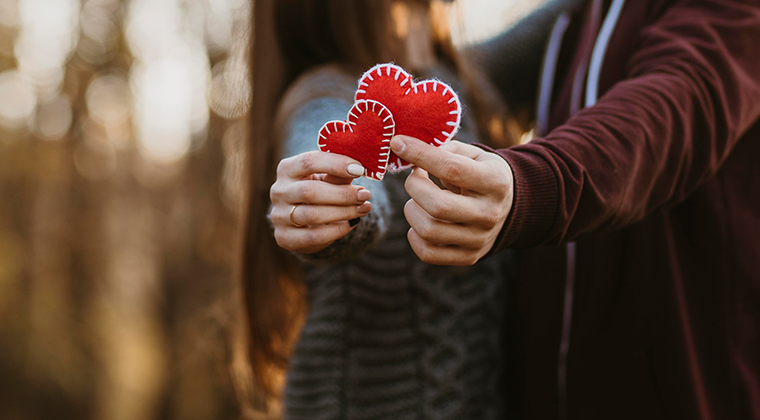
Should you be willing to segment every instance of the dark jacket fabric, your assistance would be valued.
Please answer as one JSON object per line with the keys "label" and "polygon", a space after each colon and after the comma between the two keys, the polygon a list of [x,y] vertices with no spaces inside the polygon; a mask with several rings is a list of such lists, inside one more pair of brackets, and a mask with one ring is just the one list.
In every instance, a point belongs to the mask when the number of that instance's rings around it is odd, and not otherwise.
{"label": "dark jacket fabric", "polygon": [[[507,349],[511,419],[760,419],[760,123],[760,0],[630,0],[625,3],[604,57],[599,86],[599,99],[595,105],[573,113],[573,82],[578,71],[585,71],[595,38],[600,23],[593,1],[572,16],[574,26],[564,41],[552,97],[551,132],[529,143],[496,151],[510,163],[515,177],[515,202],[495,249],[521,248],[520,279],[509,282]],[[602,20],[611,2],[602,2]]]}

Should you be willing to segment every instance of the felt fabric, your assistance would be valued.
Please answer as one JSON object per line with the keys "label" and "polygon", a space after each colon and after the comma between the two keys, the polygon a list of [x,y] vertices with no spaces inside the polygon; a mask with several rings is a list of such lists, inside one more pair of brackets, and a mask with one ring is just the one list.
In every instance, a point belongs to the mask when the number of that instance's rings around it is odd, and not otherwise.
{"label": "felt fabric", "polygon": [[[437,147],[451,140],[460,128],[462,107],[458,95],[449,85],[434,79],[415,82],[412,76],[401,67],[393,64],[378,64],[366,72],[359,80],[355,100],[375,100],[386,106],[393,115],[396,123],[395,134],[411,136]],[[412,166],[391,152],[387,169],[393,173]]]}
{"label": "felt fabric", "polygon": [[390,140],[395,131],[394,117],[388,109],[379,102],[371,100],[357,100],[351,108],[345,121],[330,121],[323,125],[319,132],[318,145],[321,151],[340,154],[353,158],[360,162],[365,169],[363,176],[380,181],[383,179],[388,165],[390,153]]}

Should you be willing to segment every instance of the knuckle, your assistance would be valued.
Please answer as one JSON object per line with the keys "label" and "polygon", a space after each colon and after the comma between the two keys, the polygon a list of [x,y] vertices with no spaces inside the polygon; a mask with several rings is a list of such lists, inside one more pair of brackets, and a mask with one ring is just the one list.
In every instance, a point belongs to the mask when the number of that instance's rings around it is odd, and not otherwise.
{"label": "knuckle", "polygon": [[513,179],[511,169],[508,163],[500,157],[493,161],[488,162],[495,162],[488,166],[491,168],[493,183],[493,185],[498,189],[506,192],[512,189]]}
{"label": "knuckle", "polygon": [[406,179],[404,183],[404,187],[407,192],[411,191],[410,190],[410,186],[411,186],[413,182],[413,177],[411,173]]}
{"label": "knuckle", "polygon": [[311,225],[316,224],[316,220],[317,216],[315,210],[312,206],[305,205],[297,207],[300,213],[299,218],[303,221],[299,221],[300,224],[305,225]]}
{"label": "knuckle", "polygon": [[488,243],[493,239],[490,233],[491,232],[483,232],[478,236],[478,240],[477,247],[481,249],[487,246]]}
{"label": "knuckle", "polygon": [[286,173],[288,164],[289,163],[289,159],[284,159],[280,160],[277,166],[276,171],[278,177],[284,177]]}
{"label": "knuckle", "polygon": [[478,260],[477,254],[471,253],[464,257],[462,261],[464,266],[471,266],[475,264]]}
{"label": "knuckle", "polygon": [[497,175],[492,178],[493,185],[495,190],[504,194],[508,192],[511,187],[508,177],[502,174]]}
{"label": "knuckle", "polygon": [[273,206],[271,210],[268,214],[267,216],[272,225],[276,230],[278,226],[278,225],[282,225],[281,220],[279,206]]}
{"label": "knuckle", "polygon": [[298,188],[298,195],[301,201],[306,202],[304,203],[312,202],[316,196],[316,192],[314,187],[311,183],[307,182],[302,182]]}
{"label": "knuckle", "polygon": [[461,180],[465,172],[465,168],[462,163],[452,159],[448,159],[444,162],[444,166],[443,173],[444,177],[452,181],[456,181]]}
{"label": "knuckle", "polygon": [[276,202],[280,195],[279,188],[278,190],[277,182],[270,187],[269,196],[271,204],[272,203]]}
{"label": "knuckle", "polygon": [[312,229],[308,229],[304,231],[304,239],[306,243],[310,246],[317,245],[321,244],[322,242],[321,234],[317,231]]}
{"label": "knuckle", "polygon": [[493,174],[487,177],[490,181],[490,187],[493,194],[497,199],[501,199],[509,193],[511,186],[508,180],[505,176],[498,174]]}
{"label": "knuckle", "polygon": [[354,218],[358,213],[358,212],[355,207],[351,206],[352,207],[344,207],[342,210],[342,219],[346,219],[346,220]]}
{"label": "knuckle", "polygon": [[433,252],[433,250],[426,246],[425,246],[420,249],[420,253],[419,258],[424,262],[430,264],[434,264],[438,262],[435,252]]}
{"label": "knuckle", "polygon": [[313,169],[315,162],[313,153],[304,153],[300,155],[299,162],[301,167],[304,171],[311,172]]}
{"label": "knuckle", "polygon": [[351,230],[351,226],[347,223],[341,223],[338,227],[338,236],[336,239],[344,236],[348,234]]}
{"label": "knuckle", "polygon": [[495,219],[492,210],[488,209],[482,211],[479,216],[478,218],[483,226],[489,227],[493,225]]}
{"label": "knuckle", "polygon": [[276,181],[270,188],[270,200],[273,204],[274,203],[280,200],[284,195],[284,187],[282,182],[280,181]]}
{"label": "knuckle", "polygon": [[357,195],[357,192],[355,188],[350,187],[348,188],[344,188],[342,189],[341,198],[343,203],[347,204],[351,204],[357,201],[356,199]]}
{"label": "knuckle", "polygon": [[413,214],[412,211],[412,207],[414,204],[414,199],[409,199],[405,204],[403,210],[405,217],[409,220],[411,215]]}
{"label": "knuckle", "polygon": [[483,233],[476,233],[471,235],[471,239],[469,242],[469,248],[476,249],[481,248],[487,243],[488,239],[487,240],[487,235]]}
{"label": "knuckle", "polygon": [[430,215],[438,219],[445,220],[450,214],[452,207],[449,201],[444,199],[440,199],[435,201],[430,204]]}
{"label": "knuckle", "polygon": [[354,159],[342,155],[330,153],[325,156],[324,155],[323,159],[329,159],[331,170],[336,174],[346,174],[346,169],[349,164],[354,163]]}
{"label": "knuckle", "polygon": [[419,223],[419,226],[415,228],[415,230],[421,238],[431,241],[430,240],[434,239],[435,232],[435,228],[430,220],[424,220]]}
{"label": "knuckle", "polygon": [[287,248],[287,236],[283,230],[279,228],[275,228],[274,237],[276,242],[280,247],[288,249]]}
{"label": "knuckle", "polygon": [[453,266],[457,266],[461,267],[468,266],[473,264],[468,254],[460,252],[453,256],[447,263]]}
{"label": "knuckle", "polygon": [[484,216],[484,220],[486,224],[490,227],[494,226],[498,223],[501,218],[501,216],[500,212],[493,208],[490,208],[483,212]]}
{"label": "knuckle", "polygon": [[429,263],[435,263],[435,254],[426,243],[418,241],[410,241],[413,245],[412,246],[413,250],[417,256],[422,262]]}
{"label": "knuckle", "polygon": [[419,160],[423,158],[423,153],[421,148],[417,147],[409,147],[408,153],[407,160],[411,160],[416,162],[421,161]]}

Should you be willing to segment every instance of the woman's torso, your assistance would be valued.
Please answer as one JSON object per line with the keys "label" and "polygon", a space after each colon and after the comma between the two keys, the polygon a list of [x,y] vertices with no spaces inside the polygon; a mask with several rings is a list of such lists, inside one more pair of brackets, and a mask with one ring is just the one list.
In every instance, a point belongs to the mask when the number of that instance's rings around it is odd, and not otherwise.
{"label": "woman's torso", "polygon": [[[501,253],[466,268],[434,266],[419,261],[409,244],[406,235],[409,228],[403,213],[403,207],[409,197],[403,187],[407,172],[393,175],[388,174],[382,184],[390,211],[386,216],[384,237],[361,253],[329,265],[306,264],[305,276],[308,291],[309,311],[291,361],[285,392],[285,410],[287,419],[489,419],[502,417],[501,337],[502,317],[505,288],[505,270],[509,269],[509,255]],[[464,118],[460,140],[474,141],[476,136],[471,118]],[[442,69],[432,74],[459,89],[458,83]]]}

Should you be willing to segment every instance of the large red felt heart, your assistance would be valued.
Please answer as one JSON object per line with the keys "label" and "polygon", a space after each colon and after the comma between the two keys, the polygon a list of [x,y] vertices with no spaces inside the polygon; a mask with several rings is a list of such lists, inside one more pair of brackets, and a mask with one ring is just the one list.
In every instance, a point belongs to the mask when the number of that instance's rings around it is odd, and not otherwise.
{"label": "large red felt heart", "polygon": [[390,154],[390,140],[395,131],[394,117],[388,109],[379,102],[371,100],[359,100],[354,103],[348,114],[346,121],[331,121],[323,125],[319,132],[318,145],[321,151],[340,154],[353,158],[360,162],[365,169],[364,176],[373,179],[382,180],[386,171]]}
{"label": "large red felt heart", "polygon": [[[461,115],[461,104],[455,91],[449,85],[437,80],[426,80],[414,82],[413,77],[401,67],[393,64],[378,64],[365,73],[359,80],[355,100],[375,100],[386,106],[393,115],[396,125],[395,134],[411,136],[437,147],[452,139],[460,127]],[[408,162],[401,159],[391,152],[388,167],[391,172],[396,172],[411,166]]]}

